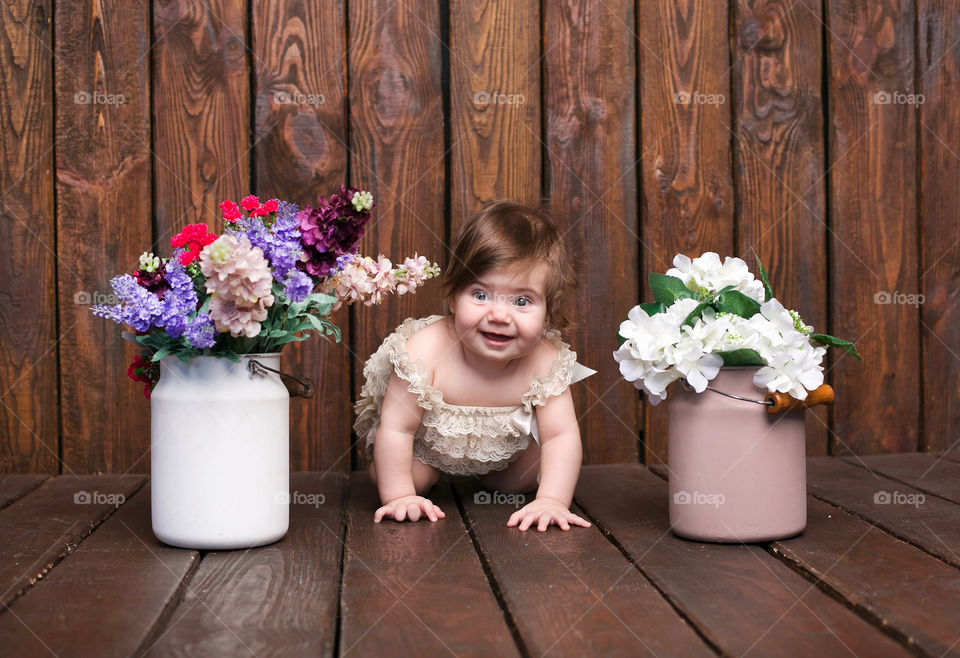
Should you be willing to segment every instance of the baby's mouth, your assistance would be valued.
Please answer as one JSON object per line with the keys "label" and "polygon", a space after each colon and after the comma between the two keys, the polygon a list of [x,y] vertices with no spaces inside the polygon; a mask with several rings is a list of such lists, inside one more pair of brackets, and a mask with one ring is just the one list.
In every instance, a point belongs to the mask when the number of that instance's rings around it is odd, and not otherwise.
{"label": "baby's mouth", "polygon": [[492,332],[480,331],[481,335],[489,341],[496,343],[502,343],[504,344],[510,341],[514,337],[506,335]]}

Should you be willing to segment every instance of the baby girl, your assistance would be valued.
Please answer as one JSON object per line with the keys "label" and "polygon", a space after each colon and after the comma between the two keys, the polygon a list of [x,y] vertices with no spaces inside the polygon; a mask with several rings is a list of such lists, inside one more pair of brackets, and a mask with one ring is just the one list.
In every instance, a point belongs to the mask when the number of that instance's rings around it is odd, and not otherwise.
{"label": "baby girl", "polygon": [[369,470],[383,504],[374,514],[375,523],[388,516],[396,521],[445,518],[445,513],[425,496],[441,476],[477,476],[484,487],[507,494],[537,490],[535,499],[510,516],[506,525],[525,531],[535,523],[542,532],[552,523],[567,531],[571,524],[589,527],[589,523],[569,510],[582,461],[581,439],[569,385],[595,372],[576,363],[576,355],[558,333],[569,325],[565,295],[574,277],[561,235],[542,211],[503,200],[488,204],[459,233],[442,283],[450,315],[405,320],[367,361],[355,429],[372,461]]}

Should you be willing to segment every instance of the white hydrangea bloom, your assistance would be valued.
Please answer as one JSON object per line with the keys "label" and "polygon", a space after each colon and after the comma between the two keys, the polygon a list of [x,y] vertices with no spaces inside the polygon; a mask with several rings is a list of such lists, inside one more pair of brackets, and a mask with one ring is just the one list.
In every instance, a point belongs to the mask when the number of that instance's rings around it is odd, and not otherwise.
{"label": "white hydrangea bloom", "polygon": [[666,275],[681,279],[689,289],[704,292],[714,292],[732,284],[740,292],[760,302],[764,302],[765,292],[762,282],[756,279],[742,259],[734,257],[726,257],[722,264],[716,252],[707,252],[692,260],[683,254],[679,254],[673,259],[674,268],[667,270]]}
{"label": "white hydrangea bloom", "polygon": [[[775,298],[762,304],[760,312],[748,319],[725,313],[718,314],[708,307],[692,326],[680,326],[699,303],[696,299],[679,299],[662,313],[650,316],[639,306],[632,309],[618,331],[625,341],[614,354],[623,377],[645,392],[653,405],[667,398],[666,388],[676,380],[683,378],[699,393],[716,377],[724,361],[717,353],[739,349],[754,349],[765,363],[754,376],[754,384],[769,391],[784,392],[803,400],[808,392],[823,384],[822,361],[827,348],[815,345],[808,339],[811,328],[803,324],[795,312],[786,310]],[[710,279],[710,267],[719,266],[719,258],[713,259],[706,254],[692,263],[678,256],[673,263],[687,272],[691,281],[706,282],[721,287],[733,284],[731,272],[740,272],[735,262],[727,273]],[[741,291],[748,295],[751,283],[740,274],[736,274],[745,286]],[[760,283],[758,301],[762,301],[763,289]]]}

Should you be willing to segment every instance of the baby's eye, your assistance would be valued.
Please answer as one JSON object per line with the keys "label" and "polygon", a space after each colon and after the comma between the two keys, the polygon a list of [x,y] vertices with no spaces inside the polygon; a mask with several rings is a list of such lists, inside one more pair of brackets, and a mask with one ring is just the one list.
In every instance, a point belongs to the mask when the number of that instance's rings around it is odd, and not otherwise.
{"label": "baby's eye", "polygon": [[485,292],[481,290],[476,290],[471,294],[475,300],[484,301],[488,298]]}
{"label": "baby's eye", "polygon": [[520,296],[522,297],[517,297],[514,301],[515,305],[521,307],[525,307],[532,303],[530,299]]}

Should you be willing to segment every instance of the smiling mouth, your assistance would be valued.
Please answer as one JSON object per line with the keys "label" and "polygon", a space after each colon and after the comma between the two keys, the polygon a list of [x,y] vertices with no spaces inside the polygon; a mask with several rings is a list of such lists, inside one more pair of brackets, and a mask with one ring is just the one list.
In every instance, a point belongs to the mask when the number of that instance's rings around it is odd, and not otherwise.
{"label": "smiling mouth", "polygon": [[510,336],[491,332],[480,331],[481,335],[488,340],[492,342],[499,343],[505,343],[510,341],[514,337]]}

